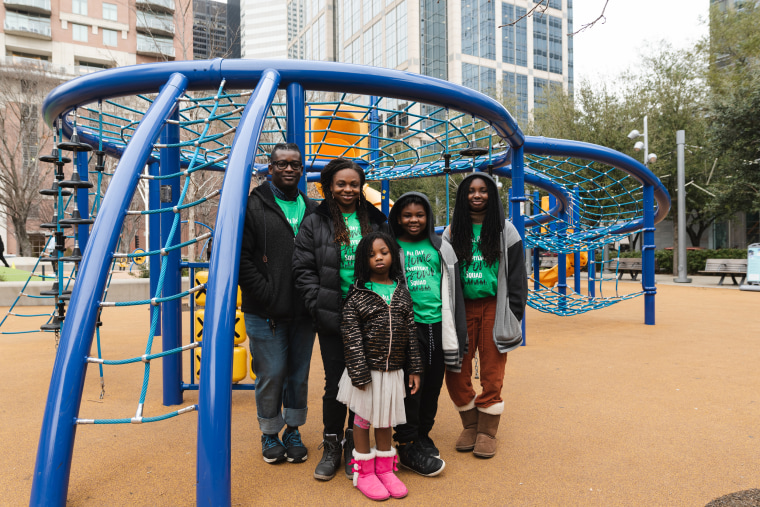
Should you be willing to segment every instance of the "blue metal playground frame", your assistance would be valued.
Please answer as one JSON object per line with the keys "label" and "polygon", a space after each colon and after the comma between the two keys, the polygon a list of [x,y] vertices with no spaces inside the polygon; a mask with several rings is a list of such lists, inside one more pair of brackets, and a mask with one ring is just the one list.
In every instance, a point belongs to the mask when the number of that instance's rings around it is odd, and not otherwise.
{"label": "blue metal playground frame", "polygon": [[[70,137],[73,127],[64,116],[74,108],[103,99],[159,92],[125,148],[104,143],[103,150],[120,160],[86,245],[59,344],[42,425],[30,505],[65,505],[76,429],[89,351],[92,343],[99,306],[121,227],[143,168],[148,164],[151,172],[159,170],[171,173],[181,164],[177,156],[152,158],[152,147],[159,137],[176,135],[163,123],[177,114],[177,99],[190,90],[216,90],[223,79],[228,89],[255,89],[243,111],[230,152],[218,209],[207,294],[198,408],[197,504],[231,505],[231,398],[232,350],[227,341],[234,329],[234,318],[228,308],[235,305],[238,277],[239,252],[248,188],[254,165],[255,149],[269,108],[279,88],[287,91],[286,140],[305,148],[305,91],[343,92],[396,98],[461,110],[489,124],[511,149],[511,157],[500,157],[494,171],[512,177],[511,205],[514,225],[524,238],[525,222],[518,203],[526,201],[524,186],[526,182],[549,191],[557,200],[557,213],[567,208],[569,199],[565,189],[524,169],[523,154],[562,155],[603,162],[633,175],[643,186],[644,218],[621,226],[616,232],[643,230],[643,290],[645,294],[645,324],[654,324],[655,296],[654,273],[654,225],[665,217],[671,204],[666,189],[648,169],[631,157],[599,146],[563,140],[525,137],[514,119],[500,103],[473,90],[441,80],[400,71],[336,63],[297,61],[218,60],[184,61],[116,68],[84,76],[59,86],[44,100],[43,113],[48,126],[63,118],[63,132]],[[95,144],[94,132],[79,128],[80,139]],[[170,398],[168,404],[181,402],[181,391]],[[531,225],[551,218],[532,219]]]}

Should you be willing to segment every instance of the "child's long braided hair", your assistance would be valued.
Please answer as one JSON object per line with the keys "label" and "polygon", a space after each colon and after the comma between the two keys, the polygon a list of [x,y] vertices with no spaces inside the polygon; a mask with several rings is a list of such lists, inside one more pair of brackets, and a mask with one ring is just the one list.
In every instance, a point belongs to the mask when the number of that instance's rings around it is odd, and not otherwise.
{"label": "child's long braided hair", "polygon": [[367,202],[363,192],[363,188],[365,183],[365,175],[363,169],[357,164],[351,160],[343,158],[337,158],[330,161],[321,172],[320,182],[324,196],[329,208],[335,233],[334,242],[338,244],[350,245],[350,238],[348,228],[347,228],[341,211],[331,192],[331,187],[335,174],[344,169],[352,169],[359,175],[360,181],[360,189],[359,198],[356,208],[356,214],[360,224],[362,236],[366,235],[372,231],[369,221],[368,208],[369,204]]}
{"label": "child's long braided hair", "polygon": [[473,176],[467,179],[458,187],[451,227],[452,245],[458,258],[464,265],[472,264],[473,242],[473,233],[468,196],[470,187],[474,180],[480,178],[485,182],[488,190],[488,199],[486,211],[481,231],[480,242],[480,250],[486,265],[490,266],[499,260],[502,232],[504,226],[499,208],[501,204],[496,187],[489,177]]}

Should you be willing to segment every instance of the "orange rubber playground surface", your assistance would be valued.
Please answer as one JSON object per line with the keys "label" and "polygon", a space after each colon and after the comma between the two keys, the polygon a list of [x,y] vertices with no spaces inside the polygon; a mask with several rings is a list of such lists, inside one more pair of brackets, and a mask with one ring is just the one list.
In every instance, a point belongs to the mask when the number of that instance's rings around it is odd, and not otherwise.
{"label": "orange rubber playground surface", "polygon": [[[405,505],[612,506],[703,506],[718,496],[760,487],[760,293],[718,288],[712,287],[658,285],[656,326],[644,326],[643,297],[625,301],[604,310],[565,319],[528,309],[527,346],[510,354],[503,395],[507,406],[499,431],[497,456],[488,461],[452,450],[461,425],[444,388],[433,436],[447,465],[441,476],[427,479],[403,469],[398,473],[410,489]],[[68,505],[194,506],[197,414],[193,412],[165,421],[139,425],[88,425],[78,427],[68,494]],[[322,369],[316,344],[310,383],[310,415],[301,431],[310,456],[305,464],[268,465],[262,461],[253,391],[233,391],[232,505],[370,505],[342,474],[324,483],[311,478],[320,454]],[[0,442],[0,505],[23,505],[29,502],[38,439],[55,352],[52,334],[0,335]],[[144,369],[141,363],[105,369],[105,397],[101,400],[97,365],[90,364],[80,414],[81,418],[117,418],[134,416]],[[143,355],[148,332],[148,313],[144,307],[105,308],[103,315],[103,358],[118,359]],[[145,415],[154,416],[176,409],[161,406],[161,361],[153,361]],[[30,329],[29,318],[6,323],[1,331]],[[620,283],[620,292],[640,290],[640,283]],[[184,406],[197,403],[197,392],[186,392]],[[152,351],[161,349],[158,339]]]}

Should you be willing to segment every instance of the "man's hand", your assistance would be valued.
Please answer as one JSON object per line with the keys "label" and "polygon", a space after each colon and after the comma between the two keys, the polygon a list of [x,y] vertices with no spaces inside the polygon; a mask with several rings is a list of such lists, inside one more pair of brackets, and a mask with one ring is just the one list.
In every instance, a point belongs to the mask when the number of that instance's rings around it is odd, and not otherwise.
{"label": "man's hand", "polygon": [[420,386],[420,375],[416,374],[410,374],[409,377],[409,386],[411,389],[411,395],[415,394],[418,390]]}

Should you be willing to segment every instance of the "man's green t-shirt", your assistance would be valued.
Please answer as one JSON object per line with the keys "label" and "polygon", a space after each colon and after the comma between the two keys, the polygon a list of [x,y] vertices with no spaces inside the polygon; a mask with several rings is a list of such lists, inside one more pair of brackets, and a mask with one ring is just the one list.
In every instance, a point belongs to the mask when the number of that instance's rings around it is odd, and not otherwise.
{"label": "man's green t-shirt", "polygon": [[295,201],[281,200],[275,196],[275,200],[282,211],[293,230],[295,236],[298,232],[300,225],[305,213],[305,203],[300,193]]}
{"label": "man's green t-shirt", "polygon": [[344,221],[349,232],[350,245],[341,245],[340,273],[342,297],[345,298],[351,285],[355,279],[354,275],[355,255],[356,248],[362,237],[360,223],[355,213],[343,214]]}
{"label": "man's green t-shirt", "polygon": [[366,287],[382,297],[386,304],[391,305],[392,296],[398,284],[394,279],[391,284],[385,284],[369,282],[366,283]]}
{"label": "man's green t-shirt", "polygon": [[442,318],[441,285],[441,266],[440,255],[427,237],[423,240],[416,242],[399,241],[405,256],[405,261],[404,265],[408,287],[413,303],[415,321],[424,324],[431,324],[441,322]]}
{"label": "man's green t-shirt", "polygon": [[460,275],[463,286],[464,299],[477,299],[496,295],[498,286],[498,273],[499,261],[494,262],[491,266],[485,264],[480,248],[480,239],[482,224],[473,224],[473,250],[472,261],[468,266],[462,265]]}

